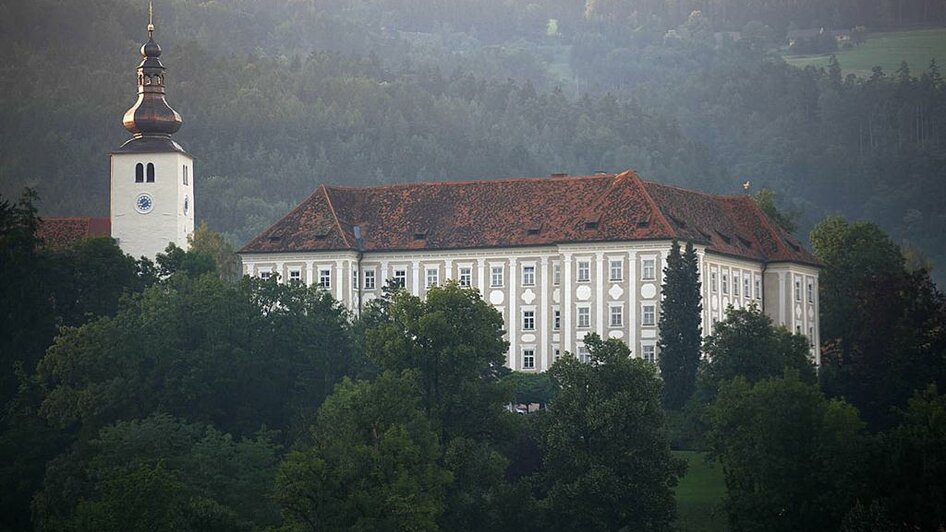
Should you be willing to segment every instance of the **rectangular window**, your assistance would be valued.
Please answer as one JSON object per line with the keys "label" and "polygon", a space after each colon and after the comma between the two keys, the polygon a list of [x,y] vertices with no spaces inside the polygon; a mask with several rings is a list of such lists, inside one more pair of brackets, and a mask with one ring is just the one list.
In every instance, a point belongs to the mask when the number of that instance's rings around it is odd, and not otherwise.
{"label": "rectangular window", "polygon": [[560,330],[561,326],[561,311],[559,310],[554,310],[553,313],[553,330]]}
{"label": "rectangular window", "polygon": [[651,258],[647,258],[642,260],[642,280],[655,280],[656,276],[656,259]]}
{"label": "rectangular window", "polygon": [[502,287],[504,283],[503,268],[502,266],[491,266],[491,287]]}
{"label": "rectangular window", "polygon": [[366,270],[364,273],[364,289],[371,290],[375,289],[376,285],[376,275],[374,270]]}
{"label": "rectangular window", "polygon": [[530,349],[524,349],[522,352],[522,369],[535,369],[535,354],[534,350]]}
{"label": "rectangular window", "polygon": [[652,364],[656,363],[655,345],[642,345],[642,358],[647,362]]}
{"label": "rectangular window", "polygon": [[652,326],[656,325],[656,318],[655,305],[643,305],[642,310],[642,326]]}
{"label": "rectangular window", "polygon": [[301,280],[301,270],[290,270],[289,275],[289,280],[292,281],[300,282]]}
{"label": "rectangular window", "polygon": [[609,278],[610,281],[619,281],[623,280],[623,260],[611,260],[609,265],[609,269],[610,273]]}
{"label": "rectangular window", "polygon": [[619,327],[623,326],[623,306],[610,306],[610,327]]}
{"label": "rectangular window", "polygon": [[752,298],[752,293],[750,288],[751,284],[751,280],[749,275],[746,275],[743,280],[743,286],[744,290],[742,295],[747,298]]}
{"label": "rectangular window", "polygon": [[577,326],[580,328],[590,328],[590,307],[577,307]]}
{"label": "rectangular window", "polygon": [[579,261],[577,264],[577,278],[578,282],[586,282],[590,281],[590,261]]}
{"label": "rectangular window", "polygon": [[812,326],[809,326],[808,331],[809,346],[813,348],[814,346],[814,331]]}
{"label": "rectangular window", "polygon": [[722,293],[724,294],[728,294],[729,292],[729,279],[728,274],[724,273],[722,275]]}
{"label": "rectangular window", "polygon": [[801,279],[795,279],[794,284],[794,297],[796,302],[801,302],[802,298],[801,289]]}
{"label": "rectangular window", "polygon": [[358,271],[353,269],[352,272],[352,286],[355,287],[359,286],[359,273]]}
{"label": "rectangular window", "polygon": [[762,298],[761,283],[761,279],[757,277],[755,280],[755,297],[757,300],[761,300]]}
{"label": "rectangular window", "polygon": [[319,281],[318,285],[320,288],[327,289],[331,288],[331,270],[327,269],[319,269]]}
{"label": "rectangular window", "polygon": [[402,289],[406,287],[406,278],[407,280],[406,270],[395,270],[394,272],[392,284],[394,288],[398,288]]}
{"label": "rectangular window", "polygon": [[267,280],[271,278],[272,274],[272,272],[268,271],[262,271],[264,272],[260,272],[259,277],[264,280]]}
{"label": "rectangular window", "polygon": [[522,325],[522,329],[526,331],[530,331],[535,330],[535,311],[531,310],[524,310],[523,313]]}
{"label": "rectangular window", "polygon": [[559,286],[561,283],[561,264],[557,262],[552,264],[552,284],[555,286]]}
{"label": "rectangular window", "polygon": [[429,289],[438,285],[439,281],[439,268],[425,268],[426,288]]}
{"label": "rectangular window", "polygon": [[734,274],[733,277],[733,295],[737,297],[740,295],[740,278],[739,274]]}
{"label": "rectangular window", "polygon": [[577,358],[580,362],[584,363],[588,363],[591,361],[591,357],[589,349],[583,345],[582,346],[578,346],[577,351]]}
{"label": "rectangular window", "polygon": [[472,283],[472,273],[470,267],[459,267],[459,286],[464,287],[470,287]]}
{"label": "rectangular window", "polygon": [[718,292],[718,277],[717,272],[713,271],[711,273],[711,291],[714,293]]}
{"label": "rectangular window", "polygon": [[554,347],[553,352],[553,361],[558,360],[561,356],[561,351],[559,347]]}
{"label": "rectangular window", "polygon": [[808,303],[812,303],[814,302],[813,281],[809,280],[807,283],[807,299]]}
{"label": "rectangular window", "polygon": [[535,265],[525,265],[522,269],[522,286],[535,286]]}
{"label": "rectangular window", "polygon": [[797,335],[801,335],[802,334],[801,325],[796,325],[795,330],[795,332]]}

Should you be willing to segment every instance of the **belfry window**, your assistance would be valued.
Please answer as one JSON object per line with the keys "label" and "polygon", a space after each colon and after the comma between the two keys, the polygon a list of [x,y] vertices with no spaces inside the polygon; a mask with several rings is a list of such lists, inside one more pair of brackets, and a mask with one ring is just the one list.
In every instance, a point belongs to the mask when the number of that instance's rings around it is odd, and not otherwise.
{"label": "belfry window", "polygon": [[137,163],[135,173],[135,183],[144,183],[144,165],[141,163]]}
{"label": "belfry window", "polygon": [[152,163],[148,163],[147,166],[147,182],[150,183],[154,183],[155,181],[155,173],[154,164]]}

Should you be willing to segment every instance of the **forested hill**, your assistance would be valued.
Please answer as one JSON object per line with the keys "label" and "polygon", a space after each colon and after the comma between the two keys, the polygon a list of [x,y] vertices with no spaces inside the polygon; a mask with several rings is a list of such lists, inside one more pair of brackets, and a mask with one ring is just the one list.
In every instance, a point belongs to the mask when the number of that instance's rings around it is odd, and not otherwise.
{"label": "forested hill", "polygon": [[[935,65],[909,65],[896,72],[876,71],[870,79],[843,78],[839,69],[796,70],[773,53],[788,29],[810,27],[896,27],[919,22],[945,23],[943,2],[912,2],[896,10],[879,1],[794,3],[788,11],[783,2],[624,0],[571,1],[435,0],[224,1],[208,2],[170,0],[156,2],[157,39],[164,49],[170,102],[186,119],[177,139],[197,157],[197,216],[241,242],[284,213],[321,182],[355,184],[635,169],[648,178],[716,192],[736,192],[744,180],[779,192],[786,208],[800,211],[802,231],[828,212],[869,218],[945,265],[946,191],[946,89]],[[106,153],[125,139],[120,116],[134,101],[135,50],[144,36],[146,7],[138,0],[0,1],[0,193],[10,197],[26,184],[38,187],[46,214],[104,214],[107,210],[108,164]],[[740,42],[718,44],[714,32],[741,30]]]}

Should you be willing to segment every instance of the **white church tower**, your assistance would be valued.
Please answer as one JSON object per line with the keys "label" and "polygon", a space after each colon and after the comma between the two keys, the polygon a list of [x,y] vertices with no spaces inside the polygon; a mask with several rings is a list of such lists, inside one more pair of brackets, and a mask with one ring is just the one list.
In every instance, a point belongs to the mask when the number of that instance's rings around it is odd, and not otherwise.
{"label": "white church tower", "polygon": [[111,235],[124,252],[136,258],[143,256],[152,259],[171,243],[187,250],[187,238],[194,230],[194,192],[193,159],[171,136],[182,126],[182,118],[166,101],[165,68],[160,60],[161,49],[153,38],[154,27],[152,19],[148,22],[149,40],[140,49],[143,60],[137,68],[138,100],[124,115],[123,125],[134,136],[111,154],[110,169],[110,201]]}

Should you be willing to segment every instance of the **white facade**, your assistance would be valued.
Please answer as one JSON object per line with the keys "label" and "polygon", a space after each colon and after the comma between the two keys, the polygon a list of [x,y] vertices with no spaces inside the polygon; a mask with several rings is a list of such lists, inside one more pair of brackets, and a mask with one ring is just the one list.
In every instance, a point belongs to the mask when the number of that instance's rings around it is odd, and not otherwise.
{"label": "white facade", "polygon": [[111,153],[110,211],[112,236],[124,252],[136,258],[144,256],[152,260],[172,242],[181,248],[188,249],[187,237],[194,232],[194,202],[193,159],[187,153],[173,151],[160,153]]}
{"label": "white facade", "polygon": [[[423,298],[430,284],[441,284],[450,278],[477,290],[503,316],[509,348],[507,366],[518,371],[545,371],[557,356],[567,351],[581,357],[584,352],[583,337],[590,332],[624,341],[635,356],[650,359],[660,355],[657,347],[663,268],[672,243],[663,240],[615,243],[581,243],[547,246],[466,250],[421,250],[405,252],[365,252],[360,263],[356,252],[241,253],[245,275],[267,277],[275,273],[283,280],[291,279],[321,285],[357,315],[360,306],[379,295],[387,279],[402,279],[408,292]],[[820,364],[817,291],[818,269],[794,263],[769,264],[707,252],[704,247],[697,247],[703,294],[703,335],[711,335],[714,323],[724,317],[727,307],[742,308],[755,303],[778,324],[810,338],[812,360]],[[795,292],[795,281],[801,282],[800,301]]]}

